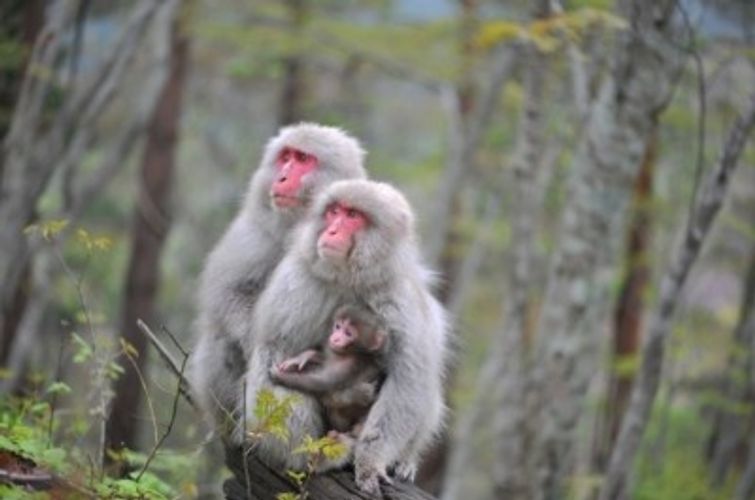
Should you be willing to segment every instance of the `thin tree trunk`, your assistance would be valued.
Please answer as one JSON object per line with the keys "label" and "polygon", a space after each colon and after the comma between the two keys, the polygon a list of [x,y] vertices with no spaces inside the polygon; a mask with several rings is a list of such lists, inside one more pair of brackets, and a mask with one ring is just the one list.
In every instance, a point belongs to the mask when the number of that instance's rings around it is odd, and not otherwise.
{"label": "thin tree trunk", "polygon": [[607,456],[614,444],[628,400],[634,377],[634,371],[625,369],[622,365],[636,358],[639,352],[642,329],[642,323],[646,302],[645,298],[650,277],[649,258],[652,217],[653,181],[657,151],[657,131],[653,130],[647,145],[638,177],[635,182],[630,226],[628,235],[624,269],[626,274],[616,304],[613,317],[613,344],[607,393],[600,424],[595,434],[594,464],[597,471],[605,469]]}
{"label": "thin tree trunk", "polygon": [[755,340],[755,247],[750,259],[749,270],[745,281],[739,321],[734,334],[733,343],[726,373],[719,392],[725,402],[725,406],[717,408],[714,415],[712,428],[708,443],[708,457],[712,484],[716,487],[720,487],[724,484],[740,450],[746,449],[748,445],[748,435],[752,430],[751,426],[755,419],[755,412],[751,410],[745,412],[732,410],[735,408],[753,408],[755,404],[755,353],[753,349]]}
{"label": "thin tree trunk", "polygon": [[[522,373],[528,371],[528,356],[531,328],[531,306],[533,258],[536,253],[536,235],[534,231],[542,192],[538,174],[543,162],[543,125],[541,117],[546,71],[546,59],[535,47],[529,46],[524,48],[525,72],[525,102],[521,114],[517,146],[512,167],[515,173],[513,228],[513,253],[509,293],[511,298],[505,306],[505,324],[500,336],[493,340],[494,344],[480,372],[474,399],[467,413],[461,417],[456,433],[455,443],[444,485],[443,498],[450,500],[463,497],[463,480],[473,454],[473,433],[485,406],[484,402],[494,394],[504,393],[505,403],[514,407],[520,404],[524,391],[518,384],[523,383]],[[524,407],[521,413],[498,414],[493,423],[496,453],[492,467],[494,486],[497,496],[508,499],[510,483],[522,481],[526,473],[515,457],[522,457],[528,438],[521,441],[507,441],[502,434],[508,428],[523,429]],[[533,18],[547,18],[551,13],[551,3],[542,0],[535,7]],[[506,469],[500,459],[505,453],[515,468]],[[502,366],[503,358],[511,361]],[[505,421],[498,417],[507,417]]]}
{"label": "thin tree trunk", "polygon": [[[531,376],[532,351],[536,325],[533,321],[533,301],[536,288],[533,274],[537,249],[537,215],[540,209],[538,205],[543,187],[537,183],[542,165],[545,146],[545,134],[542,114],[548,63],[547,56],[531,44],[526,53],[527,66],[524,79],[525,98],[513,168],[516,181],[515,202],[515,214],[513,220],[514,261],[512,278],[510,315],[504,332],[507,360],[499,360],[502,369],[498,391],[500,395],[496,400],[503,406],[495,415],[493,423],[495,446],[493,469],[494,494],[500,498],[517,498],[531,480],[531,472],[527,465],[527,457],[534,437],[532,428],[527,424],[531,403],[527,394],[527,382]],[[535,3],[532,16],[535,21],[545,19],[561,11],[546,0]],[[510,432],[517,432],[517,439],[510,439]]]}
{"label": "thin tree trunk", "polygon": [[[463,240],[459,227],[462,215],[462,202],[461,197],[463,172],[472,167],[475,151],[470,146],[470,124],[477,99],[474,72],[476,52],[474,41],[479,22],[478,0],[459,0],[461,11],[459,30],[459,51],[461,80],[448,104],[448,111],[452,119],[448,131],[452,136],[449,144],[447,172],[453,176],[454,181],[446,185],[445,194],[441,199],[444,223],[441,227],[435,228],[438,235],[435,246],[437,253],[430,258],[437,267],[443,278],[438,289],[438,297],[444,304],[448,304],[455,290],[461,262],[461,247]],[[427,491],[437,495],[441,488],[446,466],[448,451],[448,436],[446,431],[424,457],[416,482]]]}
{"label": "thin tree trunk", "polygon": [[[282,126],[298,122],[304,118],[304,108],[306,93],[305,61],[301,46],[297,44],[293,53],[283,58],[282,63],[284,73],[280,98],[278,124]],[[292,26],[292,38],[297,38],[302,36],[308,14],[306,0],[286,0],[285,4],[288,11],[289,21]]]}
{"label": "thin tree trunk", "polygon": [[[154,304],[159,285],[159,262],[162,249],[170,227],[169,200],[174,171],[181,112],[181,100],[184,90],[188,60],[189,41],[182,23],[181,9],[175,9],[171,28],[170,70],[149,125],[141,171],[141,185],[133,223],[131,253],[126,279],[121,320],[122,339],[136,348],[139,356],[135,359],[136,369],[143,371],[146,366],[148,350],[145,337],[137,330],[136,319],[142,319],[149,323],[154,322]],[[120,364],[125,371],[115,384],[115,396],[107,425],[106,446],[111,449],[137,449],[138,420],[136,416],[141,398],[141,385],[132,363],[120,358]]]}
{"label": "thin tree trunk", "polygon": [[733,500],[748,500],[755,497],[755,435],[749,439],[749,451],[746,463],[733,497]]}
{"label": "thin tree trunk", "polygon": [[661,284],[659,304],[655,312],[643,344],[642,361],[616,444],[613,450],[599,499],[604,500],[620,500],[628,498],[629,486],[628,479],[656,397],[662,370],[666,339],[671,329],[673,317],[681,290],[724,200],[730,179],[735,169],[749,134],[755,125],[755,93],[730,131],[718,162],[700,191],[695,194],[695,200],[680,248],[676,251]]}

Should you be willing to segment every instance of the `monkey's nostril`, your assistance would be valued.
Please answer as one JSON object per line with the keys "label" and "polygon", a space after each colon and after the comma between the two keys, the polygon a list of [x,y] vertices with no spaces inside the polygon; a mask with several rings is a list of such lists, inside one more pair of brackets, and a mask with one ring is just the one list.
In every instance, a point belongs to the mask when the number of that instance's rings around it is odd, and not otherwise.
{"label": "monkey's nostril", "polygon": [[286,182],[287,178],[288,177],[283,176],[278,179],[278,182],[281,183]]}

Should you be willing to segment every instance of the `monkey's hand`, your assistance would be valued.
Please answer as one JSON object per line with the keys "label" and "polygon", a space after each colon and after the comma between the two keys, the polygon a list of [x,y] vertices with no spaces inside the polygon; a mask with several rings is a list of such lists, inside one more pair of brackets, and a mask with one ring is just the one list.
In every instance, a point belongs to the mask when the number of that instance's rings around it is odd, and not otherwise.
{"label": "monkey's hand", "polygon": [[367,461],[357,459],[355,462],[355,481],[360,490],[371,495],[381,497],[380,484],[381,481],[386,484],[392,484],[392,480],[387,475],[386,471]]}
{"label": "monkey's hand", "polygon": [[319,352],[315,350],[307,350],[297,356],[285,360],[279,363],[276,368],[281,372],[300,372],[311,363],[316,361],[319,357]]}

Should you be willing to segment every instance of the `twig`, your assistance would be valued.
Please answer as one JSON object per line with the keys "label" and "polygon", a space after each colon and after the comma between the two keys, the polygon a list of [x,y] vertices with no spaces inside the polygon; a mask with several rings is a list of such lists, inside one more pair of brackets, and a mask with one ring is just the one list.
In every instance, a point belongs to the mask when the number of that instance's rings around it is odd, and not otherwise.
{"label": "twig", "polygon": [[[58,393],[57,391],[53,393],[50,403],[50,414],[48,424],[48,447],[52,447],[54,420],[54,415],[57,404],[57,399]],[[61,337],[61,343],[57,358],[55,375],[54,380],[55,382],[59,382],[62,378],[63,355],[66,349],[67,344]]]}
{"label": "twig", "polygon": [[699,187],[704,168],[705,150],[705,129],[707,113],[706,98],[706,82],[703,58],[695,46],[694,41],[695,30],[689,18],[689,15],[682,3],[678,3],[678,7],[685,25],[691,33],[691,39],[689,50],[695,64],[696,70],[698,98],[698,113],[697,134],[698,146],[694,180],[692,194],[688,211],[689,211],[688,218],[692,220],[694,207],[696,206]]}
{"label": "twig", "polygon": [[184,379],[183,374],[188,358],[185,358],[182,362],[178,376],[178,382],[173,401],[170,419],[166,431],[153,448],[138,475],[136,476],[135,481],[138,482],[146,471],[157,452],[169,435],[175,423],[177,412],[179,398],[183,393],[182,386]]}
{"label": "twig", "polygon": [[157,420],[153,402],[148,389],[146,382],[140,369],[129,350],[129,344],[121,338],[123,353],[131,365],[138,378],[146,399],[148,408],[153,425],[154,438],[156,444],[158,441],[158,427]]}
{"label": "twig", "polygon": [[168,328],[164,325],[161,326],[161,331],[165,333],[171,340],[176,347],[181,352],[184,357],[188,357],[190,353],[184,349],[177,339]]}
{"label": "twig", "polygon": [[[156,349],[170,370],[179,380],[179,391],[193,408],[197,408],[190,394],[188,389],[190,385],[183,374],[183,368],[179,368],[177,363],[173,358],[169,351],[165,347],[150,328],[141,319],[137,319],[137,326],[139,329]],[[181,366],[185,365],[189,356],[185,356]]]}

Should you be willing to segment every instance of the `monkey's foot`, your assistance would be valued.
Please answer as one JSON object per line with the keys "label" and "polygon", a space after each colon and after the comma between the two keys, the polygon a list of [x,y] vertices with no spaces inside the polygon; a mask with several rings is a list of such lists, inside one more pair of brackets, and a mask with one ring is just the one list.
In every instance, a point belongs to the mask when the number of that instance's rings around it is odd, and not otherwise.
{"label": "monkey's foot", "polygon": [[385,472],[373,467],[366,467],[357,465],[355,469],[355,481],[360,490],[371,495],[381,496],[380,483],[382,482],[386,484],[393,484],[393,481],[389,478]]}
{"label": "monkey's foot", "polygon": [[418,468],[417,463],[410,461],[399,461],[394,468],[394,474],[401,480],[413,482],[415,478]]}

